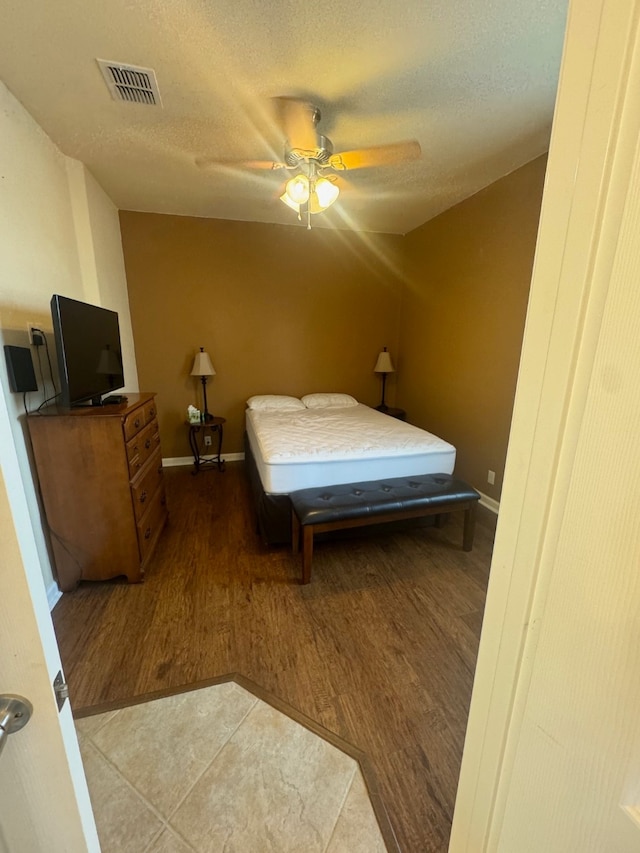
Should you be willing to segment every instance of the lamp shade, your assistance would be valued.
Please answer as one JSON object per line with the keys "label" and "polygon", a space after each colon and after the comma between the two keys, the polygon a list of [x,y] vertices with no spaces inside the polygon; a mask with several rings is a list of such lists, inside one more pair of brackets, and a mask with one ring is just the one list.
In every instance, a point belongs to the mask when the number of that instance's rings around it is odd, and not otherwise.
{"label": "lamp shade", "polygon": [[389,353],[385,346],[384,350],[379,353],[376,364],[374,368],[374,372],[379,373],[388,373],[395,372]]}
{"label": "lamp shade", "polygon": [[200,348],[200,352],[196,354],[191,373],[192,376],[212,376],[216,374],[216,372],[213,366],[210,358],[207,352],[204,351],[204,348]]}

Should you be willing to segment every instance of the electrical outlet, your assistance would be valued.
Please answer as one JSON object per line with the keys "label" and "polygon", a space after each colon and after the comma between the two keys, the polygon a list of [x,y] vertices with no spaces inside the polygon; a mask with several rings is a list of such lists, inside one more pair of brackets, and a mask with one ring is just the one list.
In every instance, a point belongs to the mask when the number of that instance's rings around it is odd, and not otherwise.
{"label": "electrical outlet", "polygon": [[491,470],[488,470],[488,473],[487,480],[489,484],[494,485],[495,483],[495,472]]}
{"label": "electrical outlet", "polygon": [[29,344],[36,347],[43,346],[45,342],[44,335],[40,330],[36,324],[32,323],[27,323],[27,328],[29,339]]}
{"label": "electrical outlet", "polygon": [[205,446],[210,446],[212,443],[212,437],[209,435],[205,435],[204,438],[204,442]]}

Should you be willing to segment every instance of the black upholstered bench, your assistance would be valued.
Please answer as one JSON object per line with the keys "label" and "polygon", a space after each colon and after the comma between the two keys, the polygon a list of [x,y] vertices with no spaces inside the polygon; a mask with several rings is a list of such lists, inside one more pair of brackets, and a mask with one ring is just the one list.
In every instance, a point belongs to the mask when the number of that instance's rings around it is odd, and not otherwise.
{"label": "black upholstered bench", "polygon": [[434,514],[440,516],[453,511],[464,511],[463,547],[466,552],[472,549],[476,507],[480,494],[464,482],[446,474],[426,474],[413,476],[305,489],[289,494],[292,505],[292,544],[294,553],[299,552],[301,533],[303,540],[303,583],[310,582],[314,534],[318,533]]}

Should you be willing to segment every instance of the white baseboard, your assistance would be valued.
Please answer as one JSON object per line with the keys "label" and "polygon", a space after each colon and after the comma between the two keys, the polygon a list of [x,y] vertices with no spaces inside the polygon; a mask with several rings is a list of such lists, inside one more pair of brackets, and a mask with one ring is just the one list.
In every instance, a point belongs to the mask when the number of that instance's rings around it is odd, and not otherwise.
{"label": "white baseboard", "polygon": [[62,596],[62,593],[55,582],[48,587],[46,591],[49,609],[50,613]]}
{"label": "white baseboard", "polygon": [[[192,455],[187,457],[175,457],[163,458],[162,462],[164,467],[193,466],[193,459]],[[242,451],[238,453],[222,454],[223,461],[227,461],[231,462],[236,461],[244,461],[245,455]],[[208,459],[213,458],[212,456],[203,456],[202,459]]]}
{"label": "white baseboard", "polygon": [[479,491],[480,497],[479,503],[497,515],[499,511],[500,503]]}

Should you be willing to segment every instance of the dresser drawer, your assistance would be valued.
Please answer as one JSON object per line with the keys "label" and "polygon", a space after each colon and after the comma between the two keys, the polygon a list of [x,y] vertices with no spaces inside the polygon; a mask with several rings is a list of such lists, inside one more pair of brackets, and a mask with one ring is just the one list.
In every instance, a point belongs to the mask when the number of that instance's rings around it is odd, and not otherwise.
{"label": "dresser drawer", "polygon": [[157,412],[155,401],[151,400],[144,405],[143,410],[144,421],[147,425],[156,418]]}
{"label": "dresser drawer", "polygon": [[126,449],[129,466],[130,476],[132,479],[141,470],[147,460],[160,446],[160,438],[157,420],[154,420],[127,442]]}
{"label": "dresser drawer", "polygon": [[143,470],[137,478],[132,482],[131,487],[136,522],[141,519],[151,502],[154,495],[163,481],[162,460],[159,448],[146,463]]}
{"label": "dresser drawer", "polygon": [[145,417],[145,408],[150,405],[148,402],[145,406],[141,406],[127,415],[124,421],[124,431],[125,441],[129,441],[144,427],[146,422]]}
{"label": "dresser drawer", "polygon": [[167,515],[166,500],[164,488],[162,483],[153,496],[146,512],[137,523],[138,541],[141,561],[144,563],[146,557],[151,552],[158,537],[165,523]]}

